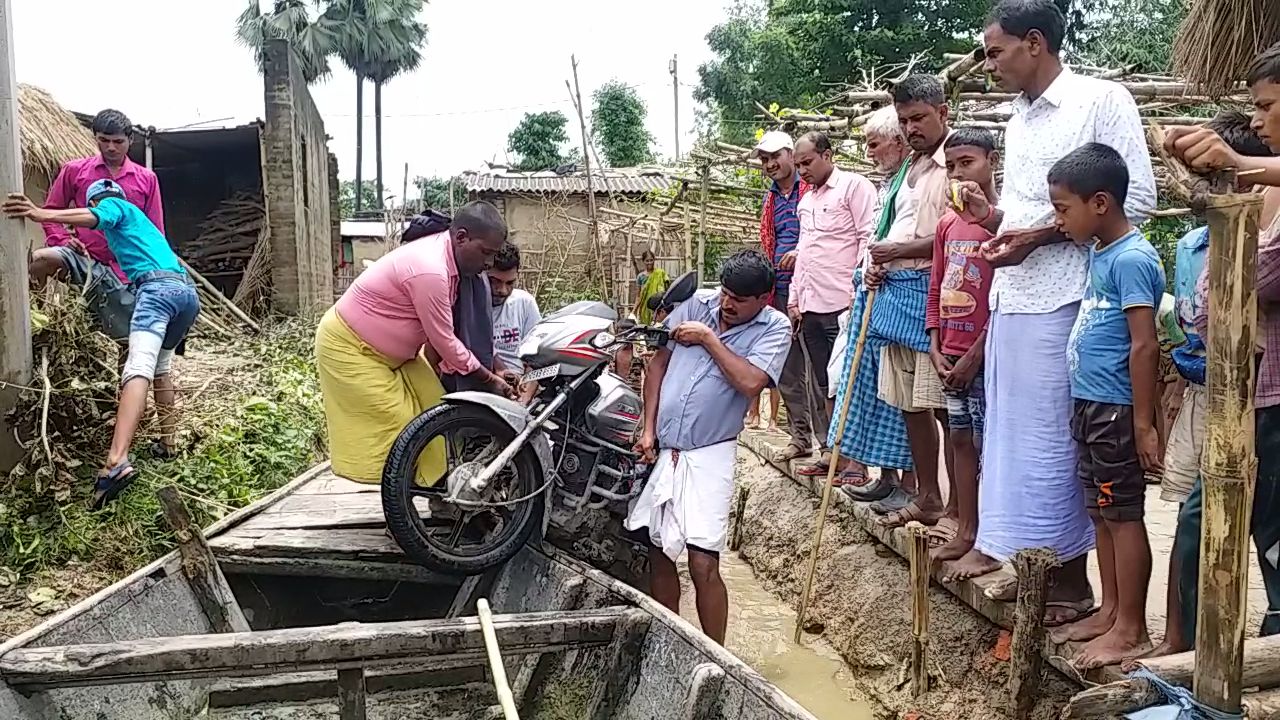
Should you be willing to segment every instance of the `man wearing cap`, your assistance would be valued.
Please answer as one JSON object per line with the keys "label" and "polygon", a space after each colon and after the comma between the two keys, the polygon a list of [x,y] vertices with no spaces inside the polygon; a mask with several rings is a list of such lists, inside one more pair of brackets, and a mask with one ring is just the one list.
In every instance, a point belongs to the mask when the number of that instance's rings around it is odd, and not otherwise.
{"label": "man wearing cap", "polygon": [[[98,113],[90,124],[99,148],[99,155],[73,160],[64,165],[48,191],[44,207],[51,209],[69,209],[81,205],[91,184],[102,179],[112,179],[123,192],[126,200],[139,208],[160,232],[164,232],[163,212],[158,179],[152,171],[131,161],[127,155],[132,139],[132,124],[124,114],[108,108]],[[46,247],[33,252],[29,267],[29,276],[33,287],[40,288],[50,277],[82,286],[90,281],[109,283],[108,269],[122,283],[126,278],[101,231],[89,228],[76,228],[70,231],[64,223],[43,224]]]}
{"label": "man wearing cap", "polygon": [[[774,181],[764,196],[760,232],[762,251],[771,262],[776,274],[771,306],[785,314],[795,265],[800,232],[800,225],[797,213],[799,200],[811,190],[795,169],[792,138],[783,131],[769,131],[762,136],[754,151],[766,175]],[[778,392],[787,404],[790,441],[784,453],[788,459],[809,453],[813,443],[814,429],[809,415],[804,362],[797,335],[793,337],[778,387]],[[772,413],[769,421],[773,428],[778,412],[778,395],[770,391]],[[749,403],[749,426],[753,418],[758,423],[759,397]],[[817,406],[825,409],[825,401]]]}
{"label": "man wearing cap", "polygon": [[[167,376],[175,349],[185,337],[199,311],[199,299],[181,263],[164,236],[140,209],[127,201],[123,188],[110,178],[92,182],[83,197],[84,208],[54,210],[41,208],[21,194],[10,194],[2,209],[10,218],[24,217],[36,222],[67,225],[101,232],[136,296],[130,326],[128,355],[121,374],[121,387],[111,446],[95,485],[95,507],[100,507],[120,494],[137,476],[129,457],[134,436],[146,408],[147,396],[154,378]],[[171,436],[175,418],[173,391],[162,393],[157,385],[156,400],[164,434]]]}

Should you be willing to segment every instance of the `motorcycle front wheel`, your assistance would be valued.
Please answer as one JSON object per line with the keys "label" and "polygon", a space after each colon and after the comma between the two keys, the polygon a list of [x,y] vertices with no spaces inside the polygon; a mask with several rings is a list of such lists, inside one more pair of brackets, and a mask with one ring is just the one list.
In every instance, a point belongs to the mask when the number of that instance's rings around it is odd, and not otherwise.
{"label": "motorcycle front wheel", "polygon": [[[490,484],[484,499],[496,504],[479,508],[457,506],[443,501],[450,473],[465,462],[480,468],[516,439],[516,431],[492,411],[476,405],[446,402],[418,416],[400,433],[387,455],[381,487],[382,504],[389,532],[410,559],[434,571],[456,575],[475,575],[500,565],[514,557],[542,523],[545,499],[540,495],[509,505],[499,504],[531,495],[542,485],[541,467],[531,447],[525,446]],[[418,461],[430,443],[442,440],[448,465],[434,487],[421,487],[416,481]]]}

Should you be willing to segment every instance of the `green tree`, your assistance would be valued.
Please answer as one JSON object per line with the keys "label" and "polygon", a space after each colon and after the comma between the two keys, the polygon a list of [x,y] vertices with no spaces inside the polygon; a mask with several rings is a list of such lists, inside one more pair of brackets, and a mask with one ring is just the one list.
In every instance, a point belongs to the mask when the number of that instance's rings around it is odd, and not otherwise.
{"label": "green tree", "polygon": [[[340,218],[345,219],[353,217],[357,209],[357,196],[356,192],[357,184],[352,181],[341,181],[339,191]],[[358,185],[361,189],[359,206],[375,207],[379,205],[377,191],[373,183],[369,181],[363,181]]]}
{"label": "green tree", "polygon": [[1091,0],[1090,21],[1077,35],[1072,54],[1088,64],[1106,67],[1132,67],[1139,72],[1158,73],[1170,71],[1172,50],[1177,29],[1187,12],[1187,0]]}
{"label": "green tree", "polygon": [[452,207],[459,207],[466,202],[465,190],[462,181],[456,178],[452,180],[436,176],[428,177],[419,176],[414,179],[414,184],[420,194],[420,199],[417,204],[417,209],[420,213],[430,208],[448,213]]}
{"label": "green tree", "polygon": [[[396,75],[416,68],[421,60],[421,50],[426,38],[426,26],[416,20],[424,5],[424,0],[329,0],[323,23],[326,28],[332,28],[334,50],[345,66],[355,74],[357,81],[356,108],[356,183],[361,182],[363,170],[363,87],[366,78],[375,82],[376,162],[377,166],[376,187],[382,186],[381,119],[381,85]],[[356,211],[361,210],[362,198],[357,197]],[[377,206],[381,207],[381,192]]]}
{"label": "green tree", "polygon": [[715,108],[722,137],[746,143],[758,122],[755,101],[776,102],[789,107],[817,107],[833,92],[833,85],[861,81],[869,75],[920,55],[923,61],[916,69],[935,70],[942,65],[942,53],[971,49],[991,0],[771,0],[737,0],[726,21],[712,28],[706,39],[715,57],[700,67],[695,99]]}
{"label": "green tree", "polygon": [[270,13],[261,12],[259,0],[249,0],[246,8],[237,19],[235,29],[237,43],[251,50],[260,69],[264,66],[266,40],[281,39],[289,41],[307,84],[329,77],[331,71],[327,61],[332,51],[333,36],[329,25],[318,17],[313,17],[312,3],[307,0],[274,0]]}
{"label": "green tree", "polygon": [[552,169],[571,162],[572,156],[565,153],[563,148],[570,141],[566,131],[567,117],[561,111],[548,111],[539,113],[526,113],[524,117],[508,136],[508,151],[516,155],[517,159],[515,169],[523,171],[538,171]]}
{"label": "green tree", "polygon": [[645,128],[647,109],[645,104],[633,88],[614,79],[596,90],[593,95],[594,106],[591,118],[593,135],[600,143],[606,162],[613,167],[632,167],[653,161],[651,148],[654,138]]}

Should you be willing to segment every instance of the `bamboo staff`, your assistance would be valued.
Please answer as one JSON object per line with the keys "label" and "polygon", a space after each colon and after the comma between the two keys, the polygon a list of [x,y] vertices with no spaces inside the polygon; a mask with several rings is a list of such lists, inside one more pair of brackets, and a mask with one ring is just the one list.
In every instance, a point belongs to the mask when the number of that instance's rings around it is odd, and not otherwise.
{"label": "bamboo staff", "polygon": [[930,581],[930,570],[928,529],[921,523],[913,521],[905,525],[911,543],[909,549],[909,562],[911,582],[912,642],[910,662],[912,695],[917,698],[929,690],[929,679],[927,666],[929,623],[929,610],[928,593]]}
{"label": "bamboo staff", "polygon": [[496,692],[506,720],[519,720],[513,694],[509,685],[493,625],[491,610],[487,599],[481,597],[477,602],[477,612],[485,643],[487,656],[495,687]]}
{"label": "bamboo staff", "polygon": [[841,459],[840,450],[844,437],[845,425],[853,392],[853,386],[863,356],[876,290],[872,289],[868,293],[866,303],[860,323],[860,330],[843,399],[838,416],[839,429],[836,442],[832,446],[827,476],[823,489],[820,507],[815,521],[816,526],[812,544],[807,575],[798,611],[794,635],[794,640],[798,645],[801,641],[804,621],[815,575],[821,540],[824,528],[836,471]]}

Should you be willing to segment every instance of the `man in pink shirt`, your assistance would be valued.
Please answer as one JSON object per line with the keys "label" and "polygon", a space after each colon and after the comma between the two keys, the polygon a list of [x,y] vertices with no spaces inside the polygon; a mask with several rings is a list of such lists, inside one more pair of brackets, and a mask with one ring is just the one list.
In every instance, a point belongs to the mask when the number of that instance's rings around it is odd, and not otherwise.
{"label": "man in pink shirt", "polygon": [[830,419],[827,413],[828,382],[827,367],[839,329],[838,316],[850,307],[853,289],[853,274],[873,227],[877,197],[876,189],[864,176],[835,168],[830,140],[824,133],[812,132],[802,136],[795,146],[794,159],[802,180],[812,188],[798,203],[800,233],[787,310],[805,353],[809,381],[807,396],[796,402],[788,401],[788,411],[808,414],[809,422],[825,454],[829,451],[828,435]]}
{"label": "man in pink shirt", "polygon": [[[121,111],[106,109],[96,115],[91,126],[100,151],[99,155],[74,160],[65,164],[50,188],[44,204],[44,208],[59,210],[79,207],[89,187],[97,180],[110,179],[124,191],[127,201],[140,208],[163,235],[164,231],[162,203],[158,180],[152,171],[131,161],[127,155],[132,139],[132,124]],[[111,270],[119,281],[126,282],[125,277],[100,230],[78,228],[73,230],[59,223],[43,224],[47,246],[32,253],[29,271],[32,285],[41,288],[50,277],[80,285],[94,277],[91,263],[96,262]]]}
{"label": "man in pink shirt", "polygon": [[[332,465],[335,474],[362,482],[379,482],[387,453],[398,434],[415,417],[438,403],[444,392],[439,376],[446,373],[467,376],[473,383],[498,394],[512,395],[510,386],[476,357],[455,332],[453,308],[462,276],[477,276],[492,264],[508,235],[502,215],[489,203],[475,202],[463,206],[453,219],[449,230],[401,245],[364,271],[322,319],[316,334],[317,365],[327,421]],[[444,474],[443,456],[427,448],[419,462],[419,484],[432,484]]]}

